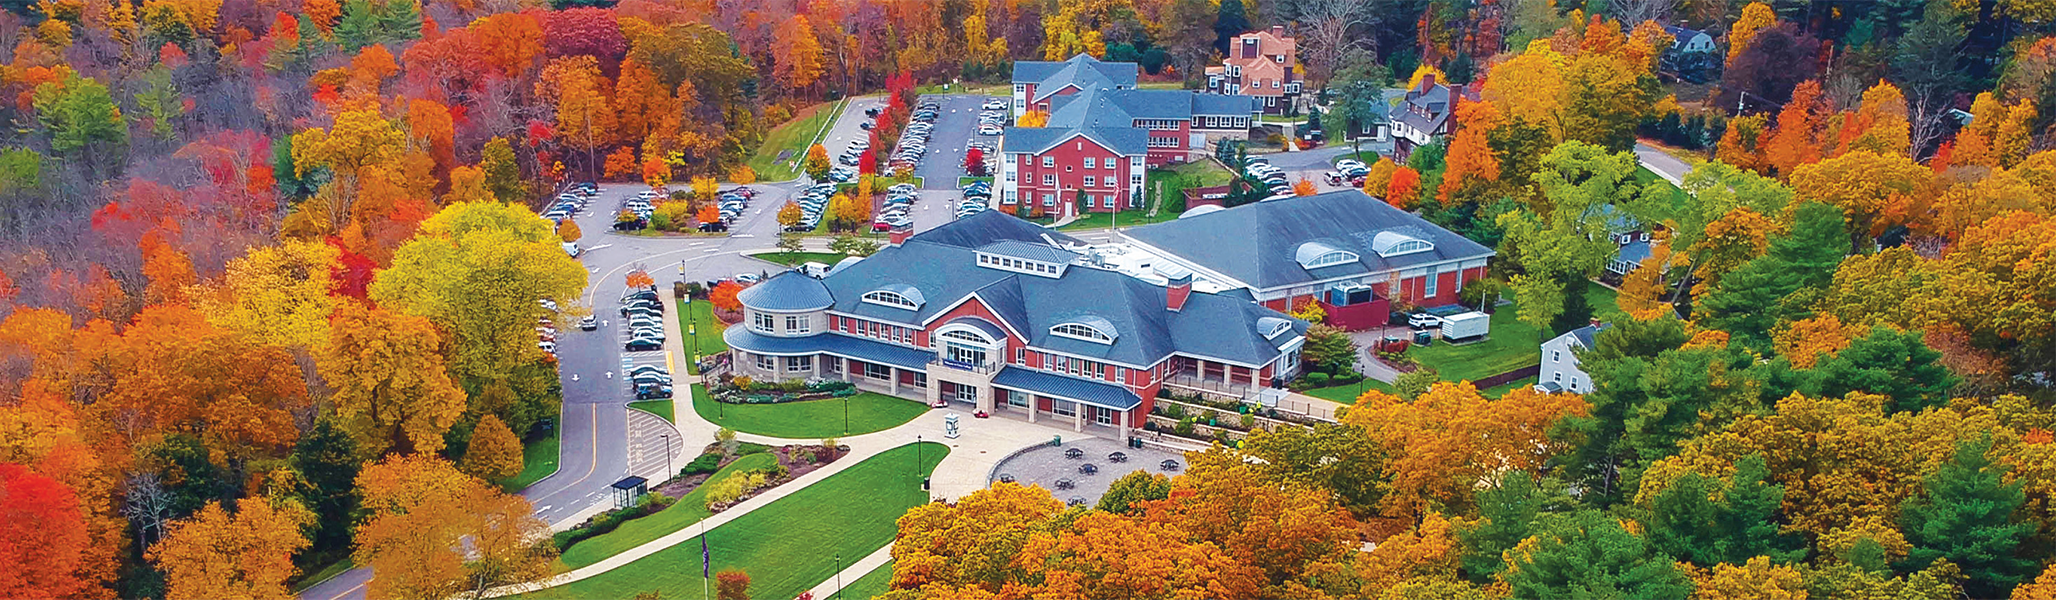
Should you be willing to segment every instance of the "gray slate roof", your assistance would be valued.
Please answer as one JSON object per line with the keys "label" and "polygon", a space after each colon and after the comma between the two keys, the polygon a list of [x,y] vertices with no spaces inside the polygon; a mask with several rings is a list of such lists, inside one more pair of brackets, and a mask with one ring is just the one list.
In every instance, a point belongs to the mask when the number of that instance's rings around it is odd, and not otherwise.
{"label": "gray slate roof", "polygon": [[1141,404],[1141,398],[1124,386],[1064,376],[1007,365],[992,380],[993,386],[1025,392],[1054,396],[1119,410],[1130,410]]}
{"label": "gray slate roof", "polygon": [[784,356],[800,356],[823,352],[863,361],[925,371],[928,362],[933,356],[933,352],[858,337],[825,333],[811,336],[790,338],[766,336],[755,333],[745,326],[733,326],[723,332],[724,341],[729,347],[755,353]]}
{"label": "gray slate roof", "polygon": [[1116,87],[1133,88],[1136,84],[1139,67],[1136,63],[1105,62],[1082,53],[1060,62],[1041,61],[1016,61],[1012,82],[1036,84],[1036,97],[1030,101],[1038,101],[1069,85],[1076,85],[1082,90],[1102,89]]}
{"label": "gray slate roof", "polygon": [[[1126,236],[1262,290],[1297,285],[1325,279],[1377,273],[1444,261],[1486,258],[1494,254],[1492,250],[1354,189],[1252,204],[1135,228],[1124,232]],[[1307,270],[1295,260],[1300,245],[1315,241],[1359,254],[1359,261]],[[1370,246],[1377,233],[1396,230],[1432,243],[1433,250],[1389,257],[1380,257]]]}
{"label": "gray slate roof", "polygon": [[1083,135],[1095,143],[1124,156],[1145,155],[1148,149],[1148,137],[1147,130],[1131,127],[1100,126],[1077,128],[1059,127],[1027,128],[1010,126],[1005,129],[1001,152],[1040,154],[1078,135]]}
{"label": "gray slate roof", "polygon": [[1004,240],[1010,240],[1034,243],[1045,243],[1045,236],[1060,244],[1081,244],[1077,239],[1062,233],[999,211],[985,211],[958,219],[916,235],[910,239],[963,248],[976,248]]}
{"label": "gray slate roof", "polygon": [[788,270],[760,283],[749,287],[738,293],[737,298],[744,306],[769,311],[807,311],[824,309],[832,305],[834,300],[826,288],[819,280],[794,270]]}
{"label": "gray slate roof", "polygon": [[997,255],[1056,264],[1067,264],[1080,255],[1043,243],[1032,243],[1009,239],[992,243],[978,248],[980,252]]}

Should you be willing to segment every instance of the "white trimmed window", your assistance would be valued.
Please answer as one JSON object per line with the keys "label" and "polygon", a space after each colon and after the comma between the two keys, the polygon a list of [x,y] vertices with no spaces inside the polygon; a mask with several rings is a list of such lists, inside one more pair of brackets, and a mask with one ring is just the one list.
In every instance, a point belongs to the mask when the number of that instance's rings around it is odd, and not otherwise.
{"label": "white trimmed window", "polygon": [[759,331],[769,333],[774,332],[776,327],[775,318],[766,313],[759,312],[754,314],[752,324],[752,328]]}
{"label": "white trimmed window", "polygon": [[770,373],[776,373],[778,366],[776,357],[758,354],[754,355],[757,368],[762,371]]}
{"label": "white trimmed window", "polygon": [[1053,326],[1050,331],[1054,335],[1085,340],[1105,344],[1112,344],[1114,340],[1113,336],[1094,327],[1080,323],[1064,323]]}
{"label": "white trimmed window", "polygon": [[869,302],[910,310],[917,310],[919,305],[901,294],[896,292],[881,290],[865,293],[861,300]]}
{"label": "white trimmed window", "polygon": [[787,316],[785,319],[785,329],[787,333],[809,333],[811,329],[810,319],[805,316]]}
{"label": "white trimmed window", "polygon": [[785,371],[789,373],[804,372],[810,370],[810,357],[800,356],[785,357]]}

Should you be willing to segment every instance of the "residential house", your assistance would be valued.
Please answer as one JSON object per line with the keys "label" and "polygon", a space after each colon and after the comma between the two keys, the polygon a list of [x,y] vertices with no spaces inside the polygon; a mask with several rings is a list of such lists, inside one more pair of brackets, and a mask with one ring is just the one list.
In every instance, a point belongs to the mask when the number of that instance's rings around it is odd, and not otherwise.
{"label": "residential house", "polygon": [[1185,385],[1213,391],[1236,390],[1251,398],[1296,376],[1307,323],[1235,296],[1194,291],[1188,278],[1161,286],[1092,264],[1078,241],[997,211],[988,210],[911,237],[896,232],[892,245],[865,259],[843,263],[819,280],[797,272],[784,272],[738,294],[745,320],[723,332],[736,374],[764,380],[823,378],[851,381],[863,389],[983,412],[1107,429],[1125,439],[1130,428],[1141,426],[1162,387]]}
{"label": "residential house", "polygon": [[1136,63],[1118,63],[1101,61],[1087,54],[1081,53],[1065,61],[1016,61],[1014,65],[1012,101],[1014,118],[1030,110],[1050,111],[1050,98],[1058,96],[1080,93],[1091,90],[1135,89],[1140,66]]}
{"label": "residential house", "polygon": [[1589,393],[1594,389],[1590,376],[1580,369],[1576,353],[1594,348],[1594,337],[1606,326],[1595,319],[1590,325],[1570,331],[1541,343],[1541,363],[1537,383],[1533,386],[1536,391],[1547,393],[1567,392],[1581,394]]}
{"label": "residential house", "polygon": [[1439,83],[1432,74],[1423,76],[1418,85],[1406,91],[1404,97],[1389,110],[1386,116],[1396,143],[1392,159],[1404,163],[1414,148],[1430,144],[1454,132],[1456,108],[1463,102],[1480,101],[1476,85],[1450,86]]}
{"label": "residential house", "polygon": [[1296,38],[1286,36],[1284,26],[1273,26],[1267,30],[1244,33],[1230,40],[1228,52],[1219,66],[1206,67],[1208,91],[1219,94],[1250,96],[1256,99],[1264,114],[1284,114],[1300,97],[1302,82],[1297,71]]}
{"label": "residential house", "polygon": [[1456,304],[1461,287],[1484,276],[1491,249],[1356,190],[1352,189],[1252,203],[1232,208],[1189,211],[1176,220],[1127,229],[1120,234],[1131,244],[1218,286],[1246,290],[1254,302],[1284,312],[1304,301],[1320,302],[1331,322],[1352,330],[1385,323],[1393,303],[1430,307]]}

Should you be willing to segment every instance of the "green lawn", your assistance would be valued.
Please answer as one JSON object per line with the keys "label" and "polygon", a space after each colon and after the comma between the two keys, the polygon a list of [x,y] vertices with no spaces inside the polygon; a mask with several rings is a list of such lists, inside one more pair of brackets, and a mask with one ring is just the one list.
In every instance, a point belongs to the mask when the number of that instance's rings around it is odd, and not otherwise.
{"label": "green lawn", "polygon": [[994,178],[990,176],[979,177],[971,176],[959,176],[957,184],[960,190],[974,182],[983,181],[989,184],[993,182]]}
{"label": "green lawn", "polygon": [[1490,398],[1496,399],[1515,389],[1533,386],[1537,381],[1537,377],[1529,377],[1517,381],[1485,389],[1480,391],[1481,395]]}
{"label": "green lawn", "polygon": [[1201,160],[1147,171],[1145,175],[1145,192],[1159,207],[1160,216],[1174,218],[1186,208],[1182,194],[1183,190],[1192,187],[1208,187],[1226,185],[1233,177],[1233,173],[1211,161]]}
{"label": "green lawn", "polygon": [[776,252],[748,255],[754,258],[788,266],[796,266],[808,262],[818,262],[833,265],[847,256],[841,253],[827,252],[800,252],[796,253]]}
{"label": "green lawn", "polygon": [[[1469,380],[1473,381],[1539,363],[1541,342],[1545,341],[1547,332],[1518,320],[1518,304],[1499,306],[1491,316],[1489,338],[1484,341],[1455,346],[1438,340],[1428,347],[1413,346],[1408,353],[1422,364],[1435,367],[1445,381]],[[1617,307],[1615,291],[1596,284],[1588,285],[1586,296],[1595,316],[1605,321],[1614,321],[1625,317]]]}
{"label": "green lawn", "polygon": [[1390,393],[1395,392],[1390,385],[1380,381],[1366,378],[1362,382],[1338,386],[1310,389],[1299,393],[1336,402],[1346,405],[1354,404],[1364,390],[1375,390]]}
{"label": "green lawn", "polygon": [[[806,151],[840,112],[845,102],[818,104],[801,110],[792,120],[774,127],[765,137],[761,145],[746,163],[756,173],[759,180],[765,182],[784,181],[797,177]],[[789,161],[773,164],[779,153],[788,150],[793,152]]]}
{"label": "green lawn", "polygon": [[1147,216],[1147,208],[1119,211],[1117,219],[1115,213],[1092,212],[1083,214],[1079,219],[1057,228],[1064,231],[1095,229],[1102,229],[1115,226],[1124,227],[1142,225],[1171,220],[1177,218],[1177,213],[1161,212],[1154,217]]}
{"label": "green lawn", "polygon": [[[910,421],[928,410],[923,403],[869,392],[862,392],[847,399],[833,399],[773,404],[724,404],[716,402],[696,385],[693,404],[697,413],[706,420],[741,432],[792,439],[812,439],[863,434],[889,429]],[[846,403],[848,430],[844,429]]]}
{"label": "green lawn", "polygon": [[627,406],[649,412],[661,417],[668,422],[674,421],[674,401],[669,399],[630,402]]}
{"label": "green lawn", "polygon": [[554,429],[549,435],[524,445],[524,469],[514,477],[501,482],[502,489],[511,493],[525,488],[557,471],[559,460],[559,440],[558,435]]}
{"label": "green lawn", "polygon": [[[564,571],[586,566],[682,529],[711,515],[705,505],[705,496],[709,486],[703,484],[664,510],[652,515],[626,522],[611,532],[576,543],[561,555],[559,570]],[[710,483],[727,477],[734,473],[772,467],[777,464],[776,456],[768,453],[746,454],[724,467],[706,481]]]}
{"label": "green lawn", "polygon": [[695,354],[685,357],[687,373],[697,374],[697,357],[723,352],[727,349],[722,334],[726,325],[713,316],[711,302],[702,300],[690,302],[679,300],[680,307],[674,313],[682,316],[687,321],[681,324],[681,329],[688,332],[683,344],[686,350]]}
{"label": "green lawn", "polygon": [[[789,599],[835,575],[838,554],[843,565],[876,551],[895,537],[897,517],[930,499],[919,483],[949,451],[943,444],[921,443],[891,449],[707,532],[712,571],[743,569],[751,576],[750,598]],[[704,600],[700,543],[695,538],[594,577],[526,595],[530,598],[628,598],[642,592],[660,591],[666,600]]]}
{"label": "green lawn", "polygon": [[853,582],[847,582],[842,591],[830,597],[818,600],[866,600],[888,592],[895,563],[889,561]]}

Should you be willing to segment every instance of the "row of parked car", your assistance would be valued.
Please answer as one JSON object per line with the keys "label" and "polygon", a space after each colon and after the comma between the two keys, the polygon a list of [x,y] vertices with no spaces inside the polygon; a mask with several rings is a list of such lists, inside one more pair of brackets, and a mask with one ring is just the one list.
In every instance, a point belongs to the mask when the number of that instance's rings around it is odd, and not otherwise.
{"label": "row of parked car", "polygon": [[620,315],[625,321],[629,336],[624,345],[625,351],[644,351],[661,349],[666,337],[662,325],[664,309],[660,298],[654,287],[634,288],[621,298]]}
{"label": "row of parked car", "polygon": [[1283,170],[1271,165],[1268,159],[1260,157],[1250,157],[1245,161],[1244,170],[1248,175],[1262,181],[1266,186],[1270,196],[1265,200],[1272,200],[1293,195],[1292,183],[1288,180]]}
{"label": "row of parked car", "polygon": [[933,130],[934,122],[939,115],[939,104],[933,101],[924,101],[919,103],[909,118],[910,122],[903,130],[895,148],[887,163],[890,167],[912,169],[925,154],[927,150],[926,145]]}
{"label": "row of parked car", "polygon": [[874,218],[872,226],[874,231],[888,231],[896,228],[911,227],[913,222],[909,213],[916,199],[916,187],[910,183],[898,183],[886,189],[886,201]]}
{"label": "row of parked car", "polygon": [[652,190],[643,190],[634,195],[623,199],[620,207],[622,211],[630,212],[638,217],[638,221],[628,222],[617,222],[615,226],[618,229],[640,229],[647,224],[654,213],[654,202],[663,196],[660,192]]}
{"label": "row of parked car", "polygon": [[1346,158],[1337,161],[1335,170],[1327,173],[1325,177],[1330,185],[1342,186],[1346,181],[1351,187],[1362,187],[1369,172],[1368,166],[1359,160],[1352,158]]}
{"label": "row of parked car", "polygon": [[553,205],[541,214],[542,218],[557,222],[571,217],[583,210],[590,200],[598,194],[597,185],[590,183],[579,183],[571,186],[557,196]]}
{"label": "row of parked car", "polygon": [[[538,336],[538,346],[540,350],[554,360],[556,356],[556,337],[558,332],[555,326],[555,319],[547,315],[540,318],[536,329]],[[558,313],[558,306],[554,301],[547,299],[540,299],[539,304],[547,313],[553,315]]]}
{"label": "row of parked car", "polygon": [[839,184],[828,182],[818,183],[805,189],[795,201],[802,211],[802,218],[798,223],[784,230],[793,232],[810,232],[818,226],[829,200],[838,190]]}
{"label": "row of parked car", "polygon": [[837,183],[844,183],[856,180],[859,175],[859,167],[863,155],[869,148],[869,139],[858,139],[851,142],[847,148],[836,158],[839,165],[830,169],[827,174],[828,180]]}
{"label": "row of parked car", "polygon": [[748,208],[756,193],[754,189],[746,187],[739,187],[717,194],[716,201],[720,219],[717,223],[700,223],[700,230],[704,232],[725,231],[743,216],[743,212]]}
{"label": "row of parked car", "polygon": [[994,99],[982,104],[977,133],[990,136],[998,135],[1003,132],[1003,126],[1007,117],[1007,104],[1003,101]]}
{"label": "row of parked car", "polygon": [[982,181],[974,181],[962,188],[962,198],[957,204],[955,211],[956,218],[962,218],[989,210],[992,194],[989,182]]}

